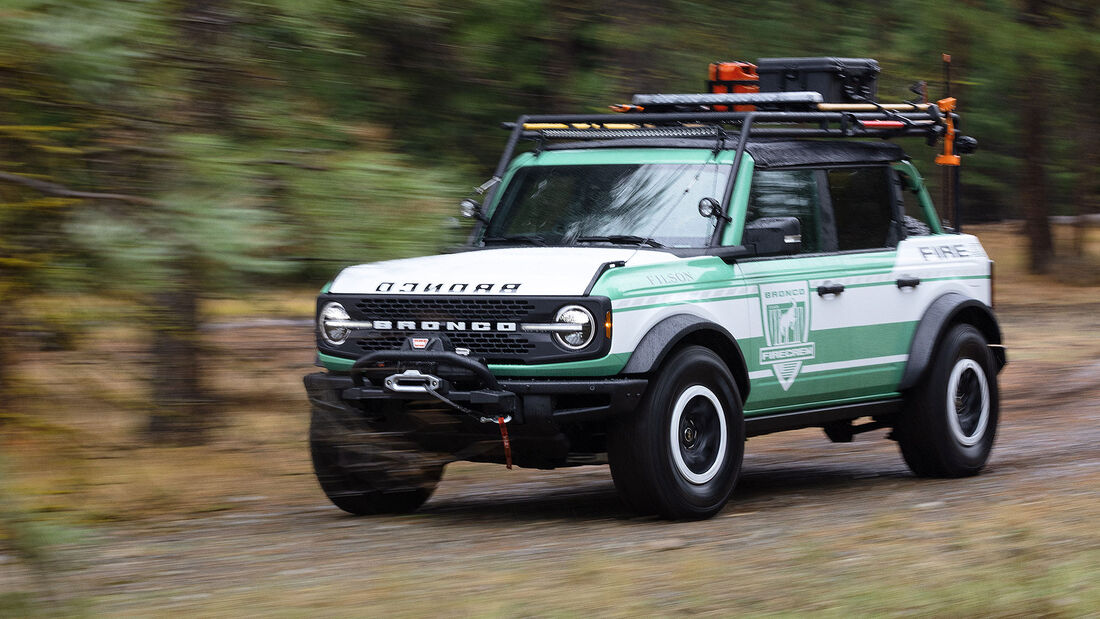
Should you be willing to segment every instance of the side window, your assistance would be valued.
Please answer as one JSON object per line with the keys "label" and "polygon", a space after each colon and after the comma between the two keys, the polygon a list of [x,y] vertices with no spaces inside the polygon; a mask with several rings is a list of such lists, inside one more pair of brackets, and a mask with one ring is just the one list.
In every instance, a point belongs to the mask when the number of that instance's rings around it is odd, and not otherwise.
{"label": "side window", "polygon": [[841,251],[895,247],[901,236],[894,215],[895,208],[891,185],[890,169],[884,165],[874,167],[836,168],[827,170],[828,183],[837,237],[837,249]]}
{"label": "side window", "polygon": [[912,187],[913,181],[904,172],[896,171],[904,205],[904,216],[903,223],[907,236],[922,236],[932,234],[932,228],[916,192]]}
{"label": "side window", "polygon": [[815,173],[811,170],[755,170],[747,207],[746,226],[758,219],[766,217],[796,217],[800,220],[802,241],[802,253],[814,253],[822,251],[818,186]]}

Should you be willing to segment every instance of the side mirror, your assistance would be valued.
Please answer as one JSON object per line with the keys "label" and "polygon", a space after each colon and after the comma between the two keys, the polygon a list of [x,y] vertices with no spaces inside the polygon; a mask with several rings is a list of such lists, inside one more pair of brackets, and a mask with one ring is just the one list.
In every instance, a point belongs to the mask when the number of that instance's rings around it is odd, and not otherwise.
{"label": "side mirror", "polygon": [[799,219],[795,217],[765,217],[747,223],[743,235],[742,243],[745,247],[753,249],[755,254],[759,256],[786,255],[797,254],[801,249],[801,228]]}
{"label": "side mirror", "polygon": [[474,200],[469,198],[461,200],[460,205],[460,212],[463,217],[476,219],[484,224],[489,222],[482,212],[482,208],[481,204]]}

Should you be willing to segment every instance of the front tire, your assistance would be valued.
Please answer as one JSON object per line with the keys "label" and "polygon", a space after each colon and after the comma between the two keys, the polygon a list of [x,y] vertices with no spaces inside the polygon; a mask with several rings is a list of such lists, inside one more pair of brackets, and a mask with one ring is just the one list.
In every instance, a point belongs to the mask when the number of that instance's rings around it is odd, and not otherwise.
{"label": "front tire", "polygon": [[315,473],[322,490],[333,504],[344,511],[356,515],[397,514],[413,512],[429,499],[442,475],[443,463],[427,454],[418,451],[415,446],[390,435],[373,431],[359,413],[349,410],[333,411],[313,408],[310,427],[310,450]]}
{"label": "front tire", "polygon": [[634,510],[643,514],[657,514],[668,519],[701,519],[713,516],[726,504],[740,474],[744,451],[745,433],[741,400],[733,376],[720,358],[708,348],[692,346],[676,352],[662,365],[637,411],[619,420],[611,430],[608,448],[611,471],[617,489],[624,500]]}
{"label": "front tire", "polygon": [[993,444],[999,419],[999,395],[994,361],[985,339],[975,327],[967,324],[959,324],[950,329],[938,346],[932,365],[924,379],[906,396],[904,409],[896,427],[896,434],[903,457],[914,474],[925,477],[963,477],[977,474],[985,465]]}

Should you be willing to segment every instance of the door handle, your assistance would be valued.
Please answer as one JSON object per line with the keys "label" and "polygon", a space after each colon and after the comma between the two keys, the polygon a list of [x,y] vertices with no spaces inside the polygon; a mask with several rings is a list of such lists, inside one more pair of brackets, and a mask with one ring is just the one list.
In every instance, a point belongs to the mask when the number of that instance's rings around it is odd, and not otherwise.
{"label": "door handle", "polygon": [[896,284],[899,289],[904,288],[916,288],[921,282],[920,277],[901,277],[896,280]]}
{"label": "door handle", "polygon": [[843,284],[829,284],[825,285],[819,285],[817,288],[818,295],[823,297],[827,295],[838,295],[844,291],[845,287]]}

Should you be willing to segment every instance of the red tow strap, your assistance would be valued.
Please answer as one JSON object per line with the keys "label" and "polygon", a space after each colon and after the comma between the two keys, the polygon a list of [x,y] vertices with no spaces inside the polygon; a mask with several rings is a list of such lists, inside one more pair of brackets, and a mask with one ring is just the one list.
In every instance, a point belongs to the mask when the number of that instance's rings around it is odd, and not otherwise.
{"label": "red tow strap", "polygon": [[501,432],[502,437],[507,469],[512,469],[512,463],[510,443],[505,418],[502,416],[498,418],[498,422]]}

